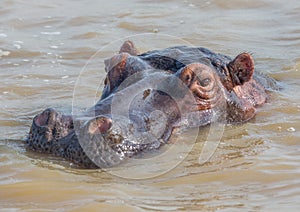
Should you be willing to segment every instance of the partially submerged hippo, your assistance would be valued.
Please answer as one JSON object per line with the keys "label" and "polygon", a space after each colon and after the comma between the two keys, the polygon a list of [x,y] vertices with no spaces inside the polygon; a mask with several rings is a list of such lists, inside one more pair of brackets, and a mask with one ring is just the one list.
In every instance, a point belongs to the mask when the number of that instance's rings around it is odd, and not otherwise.
{"label": "partially submerged hippo", "polygon": [[131,157],[143,152],[154,151],[167,142],[175,129],[180,128],[197,127],[209,124],[213,121],[224,121],[230,123],[237,123],[244,122],[254,117],[257,108],[269,99],[266,91],[277,84],[274,80],[254,71],[254,62],[251,55],[243,52],[233,59],[227,56],[215,53],[207,49],[183,46],[172,47],[161,50],[155,50],[140,54],[131,41],[126,41],[122,46],[118,54],[105,61],[107,74],[101,98],[94,106],[81,115],[73,116],[64,115],[52,109],[47,109],[34,117],[28,138],[26,141],[27,145],[31,150],[53,154],[73,162],[81,167],[90,168],[114,166]]}

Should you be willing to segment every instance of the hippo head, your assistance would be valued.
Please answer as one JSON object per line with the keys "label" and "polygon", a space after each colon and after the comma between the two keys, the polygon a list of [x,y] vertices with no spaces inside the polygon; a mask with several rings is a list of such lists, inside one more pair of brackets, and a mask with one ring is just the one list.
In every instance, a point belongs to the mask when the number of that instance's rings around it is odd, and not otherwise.
{"label": "hippo head", "polygon": [[258,79],[258,75],[254,73],[254,61],[250,54],[242,53],[232,60],[224,55],[216,54],[204,48],[180,47],[168,48],[164,50],[155,50],[139,55],[132,42],[124,42],[118,54],[105,61],[107,75],[105,81],[101,99],[96,104],[81,116],[74,118],[64,115],[50,108],[34,117],[27,141],[27,146],[35,151],[50,153],[63,157],[83,167],[109,167],[119,164],[126,159],[142,152],[159,148],[161,144],[167,141],[175,127],[196,127],[203,126],[215,121],[221,121],[235,123],[246,121],[255,115],[256,107],[266,101],[267,95],[263,86]]}

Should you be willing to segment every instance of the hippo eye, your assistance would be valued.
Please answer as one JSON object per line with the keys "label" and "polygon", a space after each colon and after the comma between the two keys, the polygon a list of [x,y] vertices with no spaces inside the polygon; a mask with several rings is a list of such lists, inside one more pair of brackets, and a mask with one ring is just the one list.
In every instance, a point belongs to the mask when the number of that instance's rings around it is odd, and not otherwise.
{"label": "hippo eye", "polygon": [[202,80],[200,80],[199,79],[198,84],[203,87],[204,87],[208,86],[211,82],[211,79],[207,78],[206,78]]}
{"label": "hippo eye", "polygon": [[190,80],[190,76],[188,74],[187,76],[186,74],[185,79],[186,82]]}

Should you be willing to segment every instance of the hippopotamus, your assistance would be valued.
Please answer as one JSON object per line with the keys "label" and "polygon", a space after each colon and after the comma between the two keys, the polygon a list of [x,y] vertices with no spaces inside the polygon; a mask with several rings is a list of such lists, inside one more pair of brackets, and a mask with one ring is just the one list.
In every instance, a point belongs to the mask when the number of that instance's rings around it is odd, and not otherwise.
{"label": "hippopotamus", "polygon": [[259,72],[254,70],[254,61],[250,53],[242,53],[233,58],[201,47],[177,46],[140,53],[132,41],[125,41],[121,47],[119,53],[104,61],[107,74],[105,80],[101,98],[95,105],[81,114],[72,115],[65,115],[51,108],[45,110],[34,117],[26,143],[28,149],[61,157],[83,168],[106,168],[115,166],[135,156],[157,150],[162,146],[167,144],[174,131],[180,129],[187,130],[188,128],[205,126],[213,122],[220,121],[233,124],[246,122],[255,116],[257,108],[266,102],[269,98],[268,92],[276,85],[276,81]]}

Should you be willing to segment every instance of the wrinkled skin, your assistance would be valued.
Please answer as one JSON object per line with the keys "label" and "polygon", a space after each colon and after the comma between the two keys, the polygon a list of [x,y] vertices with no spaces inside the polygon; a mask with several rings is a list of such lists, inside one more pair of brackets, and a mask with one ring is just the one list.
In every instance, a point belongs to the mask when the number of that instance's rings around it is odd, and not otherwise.
{"label": "wrinkled skin", "polygon": [[[144,152],[155,150],[168,141],[174,129],[204,126],[214,121],[224,121],[230,123],[241,123],[253,118],[256,112],[256,108],[268,100],[267,90],[276,87],[276,81],[254,71],[254,62],[251,55],[245,52],[232,59],[227,56],[215,53],[207,49],[182,46],[152,51],[140,54],[131,41],[126,41],[122,46],[118,54],[105,61],[107,75],[104,83],[104,87],[101,98],[98,103],[83,114],[73,117],[64,115],[52,109],[47,109],[34,117],[28,138],[26,142],[29,149],[62,157],[82,167],[89,168],[101,168],[114,166],[129,158]],[[128,105],[128,118],[119,114],[115,115],[113,106],[122,102]],[[143,86],[154,80],[157,87],[151,89]],[[130,94],[140,91],[127,103]]]}

